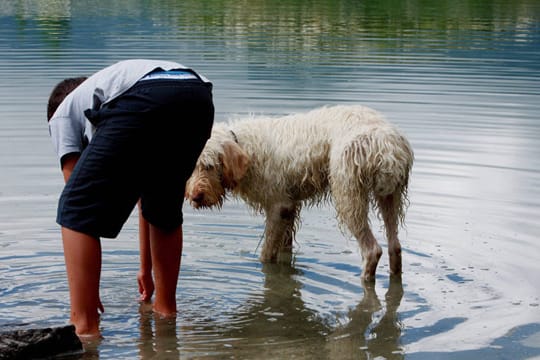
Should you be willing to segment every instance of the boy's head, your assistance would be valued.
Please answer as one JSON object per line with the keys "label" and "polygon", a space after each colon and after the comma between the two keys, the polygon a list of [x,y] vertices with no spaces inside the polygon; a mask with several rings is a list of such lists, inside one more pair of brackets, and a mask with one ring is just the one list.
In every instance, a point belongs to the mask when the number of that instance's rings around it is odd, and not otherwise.
{"label": "boy's head", "polygon": [[57,84],[51,93],[48,101],[47,112],[47,121],[49,121],[65,97],[84,81],[88,78],[86,77],[78,77],[76,78],[69,78],[64,80]]}

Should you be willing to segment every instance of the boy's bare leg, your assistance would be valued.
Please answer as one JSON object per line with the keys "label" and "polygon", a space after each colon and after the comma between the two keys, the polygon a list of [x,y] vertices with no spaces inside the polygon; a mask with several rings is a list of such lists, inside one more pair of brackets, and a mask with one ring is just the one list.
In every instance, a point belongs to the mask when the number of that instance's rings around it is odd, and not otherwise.
{"label": "boy's bare leg", "polygon": [[70,294],[71,312],[70,318],[72,323],[76,328],[76,333],[80,336],[99,336],[99,315],[98,310],[103,311],[103,307],[100,300],[99,293],[99,287],[101,268],[101,245],[99,239],[64,227],[62,227],[62,233],[65,261]]}
{"label": "boy's bare leg", "polygon": [[164,231],[151,224],[149,226],[152,263],[155,283],[155,294],[154,311],[164,316],[173,316],[176,312],[176,291],[180,267],[183,243],[182,227],[180,226],[174,230],[170,231]]}

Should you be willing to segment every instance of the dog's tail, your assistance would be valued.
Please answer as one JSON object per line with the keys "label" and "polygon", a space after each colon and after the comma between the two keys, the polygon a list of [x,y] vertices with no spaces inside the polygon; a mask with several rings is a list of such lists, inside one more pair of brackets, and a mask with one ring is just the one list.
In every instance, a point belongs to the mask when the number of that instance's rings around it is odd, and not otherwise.
{"label": "dog's tail", "polygon": [[378,127],[355,138],[345,149],[342,160],[349,167],[356,168],[356,181],[360,181],[362,187],[371,197],[381,198],[393,195],[399,218],[403,220],[408,199],[407,194],[409,175],[413,164],[414,156],[412,149],[407,139],[394,128],[390,127]]}

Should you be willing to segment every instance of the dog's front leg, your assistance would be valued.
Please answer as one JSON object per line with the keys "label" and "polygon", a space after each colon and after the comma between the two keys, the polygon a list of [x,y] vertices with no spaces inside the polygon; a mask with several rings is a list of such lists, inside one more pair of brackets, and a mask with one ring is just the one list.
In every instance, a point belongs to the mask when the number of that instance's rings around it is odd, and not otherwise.
{"label": "dog's front leg", "polygon": [[265,210],[266,220],[265,233],[264,235],[265,239],[260,258],[264,262],[291,262],[292,247],[300,210],[300,205],[292,203],[279,203],[271,206]]}

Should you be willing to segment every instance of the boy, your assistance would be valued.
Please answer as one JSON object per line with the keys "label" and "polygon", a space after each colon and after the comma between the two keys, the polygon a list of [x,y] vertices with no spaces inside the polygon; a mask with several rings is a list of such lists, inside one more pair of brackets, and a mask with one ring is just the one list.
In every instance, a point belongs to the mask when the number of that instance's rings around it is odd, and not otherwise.
{"label": "boy", "polygon": [[66,79],[56,86],[49,99],[47,112],[51,137],[60,162],[66,184],[59,201],[57,221],[61,226],[65,260],[70,294],[71,312],[70,318],[79,336],[99,336],[99,311],[104,312],[99,295],[99,285],[101,266],[101,237],[115,238],[137,202],[139,203],[141,269],[138,275],[139,289],[142,300],[150,300],[155,288],[154,311],[165,316],[173,316],[176,312],[176,289],[182,251],[182,208],[185,182],[192,172],[196,161],[210,135],[214,113],[210,81],[180,64],[166,61],[134,59],[122,61],[101,70],[88,78]]}

